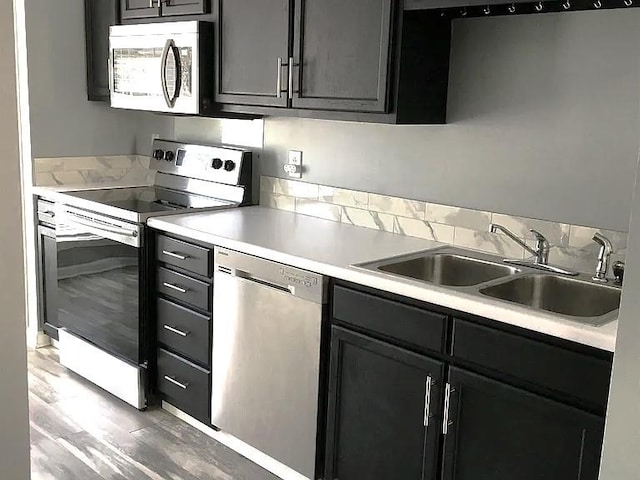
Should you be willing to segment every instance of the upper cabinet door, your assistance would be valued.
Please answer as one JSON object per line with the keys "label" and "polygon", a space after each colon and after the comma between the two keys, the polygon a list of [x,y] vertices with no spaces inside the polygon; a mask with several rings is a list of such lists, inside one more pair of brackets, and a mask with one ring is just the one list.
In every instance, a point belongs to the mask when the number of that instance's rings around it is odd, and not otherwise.
{"label": "upper cabinet door", "polygon": [[109,27],[117,23],[118,0],[85,0],[85,22],[86,44],[87,90],[87,96],[90,101],[108,101],[110,96],[109,87],[108,59],[109,53]]}
{"label": "upper cabinet door", "polygon": [[386,112],[388,108],[387,102],[389,81],[389,71],[393,8],[394,0],[362,0],[358,1],[332,0],[296,0],[294,43],[294,86],[292,106],[297,108],[370,112]]}
{"label": "upper cabinet door", "polygon": [[208,13],[208,0],[163,0],[162,13],[163,16],[183,15],[196,15]]}
{"label": "upper cabinet door", "polygon": [[289,38],[291,5],[289,0],[214,0],[215,9],[218,15],[218,21],[215,25],[217,36],[218,66],[216,74],[216,91],[215,100],[220,103],[286,107],[288,102],[286,90],[288,84],[286,63],[289,55]]}
{"label": "upper cabinet door", "polygon": [[450,391],[449,402],[445,399],[444,410],[449,412],[444,457],[443,480],[475,480],[480,479],[503,480],[568,480],[597,480],[605,419],[506,385],[457,368],[450,367]]}
{"label": "upper cabinet door", "polygon": [[120,0],[121,4],[121,18],[125,20],[159,17],[160,15],[160,0]]}

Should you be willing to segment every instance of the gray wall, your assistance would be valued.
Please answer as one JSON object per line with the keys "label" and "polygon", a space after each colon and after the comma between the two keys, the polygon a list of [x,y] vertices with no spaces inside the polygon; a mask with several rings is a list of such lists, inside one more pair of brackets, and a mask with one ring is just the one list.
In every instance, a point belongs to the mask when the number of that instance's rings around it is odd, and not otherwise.
{"label": "gray wall", "polygon": [[616,348],[606,424],[604,450],[599,480],[637,480],[640,472],[640,458],[637,451],[640,442],[640,386],[638,370],[640,365],[640,323],[637,316],[640,311],[640,297],[637,293],[640,289],[640,168],[634,195],[626,261],[626,271],[620,309]]}
{"label": "gray wall", "polygon": [[82,156],[130,154],[136,153],[148,154],[151,134],[170,135],[173,127],[173,119],[148,113],[133,112],[111,109],[105,104],[86,101],[85,37],[84,28],[84,0],[26,0],[26,9],[32,148],[33,157]]}
{"label": "gray wall", "polygon": [[0,42],[4,53],[0,63],[0,143],[3,147],[3,171],[0,177],[0,201],[3,206],[3,227],[0,231],[0,242],[2,249],[0,256],[0,308],[2,312],[0,316],[0,432],[0,479],[25,480],[29,478],[29,432],[26,359],[26,313],[24,271],[21,188],[16,87],[16,68],[13,56],[14,48],[14,33],[12,0],[0,0]]}
{"label": "gray wall", "polygon": [[265,122],[265,143],[262,158],[264,174],[281,176],[287,149],[302,149],[308,172],[303,180],[313,182],[486,210],[627,231],[638,146],[638,105],[640,78],[638,47],[640,43],[640,9],[499,18],[457,20],[453,24],[449,111],[450,124],[443,126],[388,126],[272,117]]}

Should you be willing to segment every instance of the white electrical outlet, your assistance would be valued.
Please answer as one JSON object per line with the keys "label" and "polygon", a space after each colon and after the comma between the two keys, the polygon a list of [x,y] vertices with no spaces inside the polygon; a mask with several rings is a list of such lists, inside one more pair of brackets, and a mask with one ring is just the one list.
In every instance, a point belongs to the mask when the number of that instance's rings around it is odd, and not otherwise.
{"label": "white electrical outlet", "polygon": [[288,153],[288,163],[284,166],[284,170],[290,177],[297,178],[302,178],[302,152],[290,150]]}

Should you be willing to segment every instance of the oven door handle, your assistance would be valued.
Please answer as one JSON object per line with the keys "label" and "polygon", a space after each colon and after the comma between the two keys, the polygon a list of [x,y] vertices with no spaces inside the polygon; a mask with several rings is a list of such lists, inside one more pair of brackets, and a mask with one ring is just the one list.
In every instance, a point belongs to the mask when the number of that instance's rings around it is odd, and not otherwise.
{"label": "oven door handle", "polygon": [[85,227],[89,227],[97,230],[124,236],[132,238],[138,238],[138,232],[135,230],[129,230],[114,226],[101,225],[89,222],[85,222],[81,221],[76,218],[69,219],[68,216],[66,223],[71,226],[74,224]]}

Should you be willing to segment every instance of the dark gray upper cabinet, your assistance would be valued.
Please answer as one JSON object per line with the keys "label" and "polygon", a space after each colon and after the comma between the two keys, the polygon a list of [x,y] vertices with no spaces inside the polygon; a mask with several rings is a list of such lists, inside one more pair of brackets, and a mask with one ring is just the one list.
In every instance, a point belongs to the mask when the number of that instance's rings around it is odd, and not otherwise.
{"label": "dark gray upper cabinet", "polygon": [[[268,0],[263,3],[247,0],[230,1],[216,0],[218,31],[218,79],[216,100],[223,111],[252,114],[299,116],[316,118],[394,123],[445,123],[446,115],[451,27],[450,19],[441,17],[437,11],[423,10],[403,11],[400,2],[393,0],[364,0],[346,2],[338,0]],[[282,60],[282,67],[278,70],[278,59]]]}
{"label": "dark gray upper cabinet", "polygon": [[120,0],[121,6],[121,16],[122,20],[132,20],[146,18],[159,17],[161,12],[160,5],[160,0]]}
{"label": "dark gray upper cabinet", "polygon": [[90,101],[108,101],[110,96],[109,87],[108,58],[109,52],[109,27],[117,23],[118,17],[118,0],[85,0],[86,59],[87,75],[87,96]]}
{"label": "dark gray upper cabinet", "polygon": [[439,450],[443,363],[335,326],[331,334],[331,357],[329,395],[328,402],[326,480],[369,480],[435,480],[438,467]]}
{"label": "dark gray upper cabinet", "polygon": [[480,479],[503,480],[567,480],[597,480],[605,419],[480,376],[452,366],[448,377],[451,388],[449,407],[449,425],[444,444],[443,480],[475,480]]}
{"label": "dark gray upper cabinet", "polygon": [[152,19],[159,17],[179,16],[184,15],[199,15],[208,13],[208,0],[120,0],[121,6],[121,17],[123,21],[130,20]]}
{"label": "dark gray upper cabinet", "polygon": [[368,112],[386,112],[388,91],[392,29],[393,0],[361,0],[357,2],[346,2],[342,0],[296,0],[293,55],[295,77],[292,106],[297,108],[323,109]]}
{"label": "dark gray upper cabinet", "polygon": [[198,15],[207,13],[207,0],[162,0],[161,12],[162,16],[191,15]]}
{"label": "dark gray upper cabinet", "polygon": [[218,20],[215,24],[218,56],[217,61],[215,102],[223,103],[286,107],[289,101],[286,92],[280,92],[285,88],[287,73],[286,66],[279,66],[287,63],[289,54],[289,29],[291,9],[291,0],[214,0],[214,7]]}

